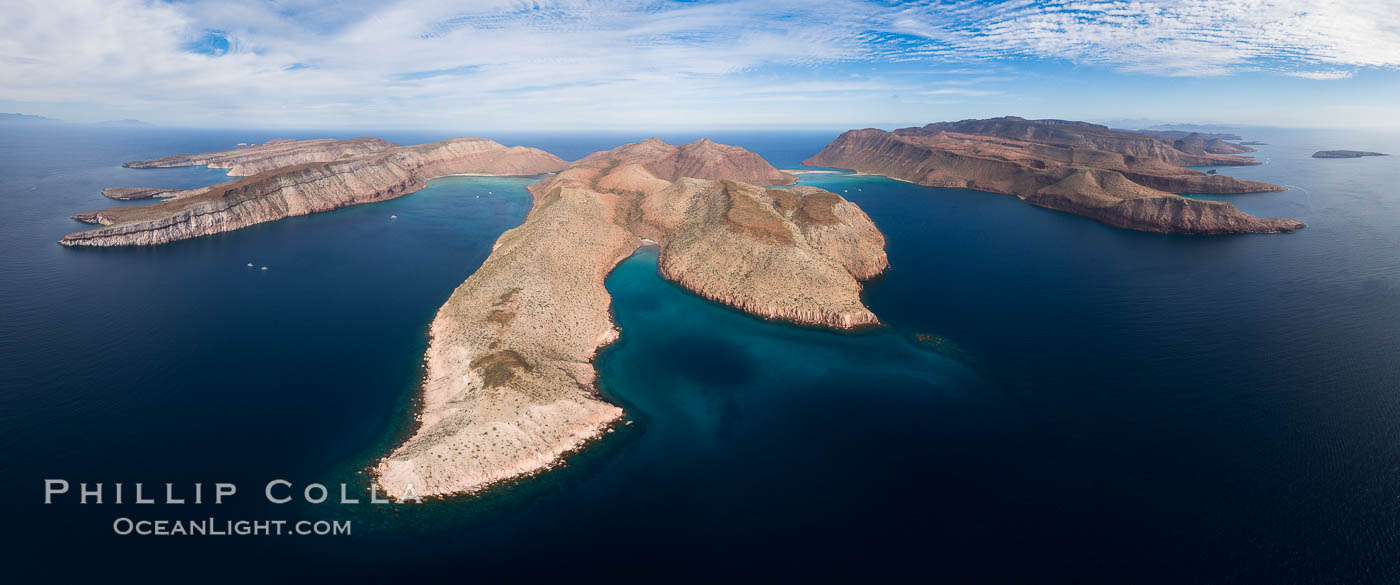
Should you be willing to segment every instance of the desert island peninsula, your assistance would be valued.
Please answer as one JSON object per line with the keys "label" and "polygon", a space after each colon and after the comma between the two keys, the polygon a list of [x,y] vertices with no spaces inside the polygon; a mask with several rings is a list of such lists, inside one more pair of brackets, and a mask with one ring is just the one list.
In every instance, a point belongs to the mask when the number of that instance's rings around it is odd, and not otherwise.
{"label": "desert island peninsula", "polygon": [[[707,299],[762,318],[847,331],[880,324],[861,299],[862,283],[888,269],[884,235],[857,205],[830,191],[803,185],[749,150],[704,139],[678,146],[654,138],[595,153],[571,163],[536,148],[508,147],[484,138],[461,138],[410,147],[361,137],[353,140],[279,140],[247,148],[126,163],[135,168],[193,165],[227,168],[236,180],[198,189],[114,188],[103,193],[118,199],[161,198],[161,202],[78,213],[73,218],[102,226],[67,235],[59,242],[66,246],[155,245],[229,231],[268,221],[401,197],[448,175],[547,176],[528,187],[534,202],[524,223],[501,234],[483,265],[451,294],[431,323],[419,424],[411,437],[371,467],[380,490],[396,497],[461,494],[547,467],[623,418],[623,410],[600,397],[593,360],[598,350],[618,337],[604,280],[613,267],[643,245],[657,245],[661,276]],[[1294,231],[1304,226],[1299,221],[1255,218],[1227,203],[1182,197],[1176,193],[1235,193],[1283,190],[1272,185],[1193,171],[1182,166],[1250,165],[1242,147],[1195,135],[1156,137],[1077,122],[1001,118],[934,124],[889,132],[871,129],[846,131],[807,163],[883,175],[930,186],[967,188],[1014,195],[1030,203],[1088,217],[1114,226],[1147,231],[1196,234]]]}

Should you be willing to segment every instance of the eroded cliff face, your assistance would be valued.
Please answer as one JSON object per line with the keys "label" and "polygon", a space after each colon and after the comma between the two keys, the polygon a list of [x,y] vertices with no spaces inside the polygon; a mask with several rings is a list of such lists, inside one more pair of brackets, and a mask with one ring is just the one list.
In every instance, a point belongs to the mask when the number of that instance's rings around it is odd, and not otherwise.
{"label": "eroded cliff face", "polygon": [[473,491],[501,480],[548,467],[561,456],[604,432],[623,411],[598,399],[591,356],[618,335],[609,315],[610,298],[603,283],[610,269],[649,238],[660,245],[662,275],[699,294],[759,316],[843,329],[878,323],[860,300],[860,282],[887,269],[883,237],[860,208],[832,193],[813,188],[772,189],[753,184],[789,184],[795,180],[744,149],[702,141],[678,147],[653,139],[592,155],[530,187],[535,202],[524,224],[503,234],[490,257],[446,302],[432,324],[420,427],[408,441],[377,464],[374,470],[381,489],[394,497],[440,495]]}
{"label": "eroded cliff face", "polygon": [[131,168],[156,168],[186,166],[206,166],[217,169],[229,169],[229,176],[249,176],[285,167],[316,162],[328,162],[344,158],[354,158],[392,149],[398,145],[376,138],[366,137],[346,140],[323,139],[303,140],[274,140],[264,144],[231,150],[205,153],[176,155],[153,160],[127,162],[123,166]]}
{"label": "eroded cliff face", "polygon": [[430,179],[460,173],[475,173],[499,175],[531,175],[561,170],[566,162],[539,149],[506,146],[481,138],[463,138],[428,144],[393,148],[365,156],[292,165],[200,189],[161,194],[169,199],[152,205],[119,207],[77,214],[74,218],[106,227],[66,235],[59,243],[70,246],[108,246],[153,245],[239,229],[259,223],[399,197],[423,188]]}
{"label": "eroded cliff face", "polygon": [[1290,232],[1305,227],[1301,222],[1285,219],[1263,219],[1244,213],[1228,203],[1184,198],[1175,193],[1233,193],[1282,191],[1282,187],[1183,169],[1179,165],[1256,164],[1243,157],[1183,152],[1154,137],[1079,122],[1023,120],[1015,117],[934,124],[891,132],[874,129],[854,130],[844,133],[805,163],[883,175],[928,186],[971,189],[1013,195],[1033,204],[1088,217],[1117,227],[1166,233],[1205,234]]}

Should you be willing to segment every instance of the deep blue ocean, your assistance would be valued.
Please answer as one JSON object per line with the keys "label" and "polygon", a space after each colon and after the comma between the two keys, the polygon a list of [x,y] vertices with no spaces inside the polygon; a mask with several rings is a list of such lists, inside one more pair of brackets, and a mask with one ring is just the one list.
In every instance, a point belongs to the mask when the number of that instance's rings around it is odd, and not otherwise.
{"label": "deep blue ocean", "polygon": [[[224,180],[210,168],[124,170],[121,162],[287,137],[377,135],[406,145],[449,137],[424,133],[109,129],[59,126],[0,128],[0,465],[5,573],[29,580],[358,581],[426,578],[457,582],[730,581],[1188,583],[1395,583],[1400,570],[1400,157],[1312,160],[1315,149],[1400,150],[1400,137],[1381,133],[1247,129],[1265,164],[1224,173],[1289,186],[1288,192],[1223,197],[1255,215],[1297,218],[1309,226],[1296,234],[1189,237],[1130,232],[986,193],[922,187],[872,176],[807,174],[801,181],[838,192],[861,205],[887,236],[892,270],[867,288],[866,302],[888,327],[851,336],[764,322],[701,300],[659,279],[653,248],[623,262],[607,281],[623,336],[598,359],[604,395],[627,408],[630,422],[559,469],[472,497],[415,506],[267,504],[261,489],[271,479],[364,487],[361,469],[400,439],[413,412],[428,324],[443,301],[486,258],[497,235],[521,221],[531,205],[524,178],[447,178],[407,197],[154,248],[67,249],[54,242],[84,227],[69,215],[116,204],[99,195],[104,186],[196,187]],[[118,519],[353,520],[351,536],[122,536],[112,526]],[[240,493],[222,505],[77,504],[78,482],[165,484],[236,482]],[[838,132],[709,132],[709,138],[753,149],[781,168],[796,168]],[[486,135],[574,159],[645,135]],[[44,478],[72,481],[74,493],[44,506]],[[944,339],[936,349],[915,341],[915,333]],[[702,135],[667,133],[662,139],[685,143]]]}

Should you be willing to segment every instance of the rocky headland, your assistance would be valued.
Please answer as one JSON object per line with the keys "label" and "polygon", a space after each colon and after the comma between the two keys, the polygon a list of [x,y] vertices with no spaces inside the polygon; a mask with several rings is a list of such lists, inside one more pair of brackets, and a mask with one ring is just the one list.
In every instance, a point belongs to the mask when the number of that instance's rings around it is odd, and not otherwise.
{"label": "rocky headland", "polygon": [[419,427],[412,437],[375,466],[376,481],[386,493],[396,496],[464,493],[545,467],[604,432],[623,412],[599,398],[592,359],[597,350],[617,337],[604,280],[610,269],[649,239],[659,245],[661,274],[698,294],[758,316],[845,330],[879,322],[860,300],[861,281],[887,268],[883,236],[861,209],[834,194],[810,187],[770,188],[796,181],[747,150],[703,140],[679,146],[652,139],[594,154],[529,187],[535,202],[524,224],[503,234],[483,266],[455,291],[433,320]]}
{"label": "rocky headland", "polygon": [[962,188],[1013,195],[1032,204],[1084,216],[1116,227],[1161,233],[1206,234],[1292,232],[1305,226],[1292,219],[1254,217],[1229,203],[1182,197],[1178,193],[1209,193],[1218,194],[1283,191],[1283,187],[1190,170],[1183,166],[1258,165],[1249,158],[1211,152],[1216,142],[1194,134],[1171,140],[1081,122],[1006,118],[937,123],[890,132],[877,129],[850,130],[841,135],[805,164],[849,169],[937,187]]}
{"label": "rocky headland", "polygon": [[[531,175],[559,171],[567,165],[562,159],[536,148],[508,147],[483,138],[460,138],[413,146],[396,146],[374,139],[281,142],[229,152],[245,153],[266,147],[296,147],[310,149],[306,155],[279,149],[274,157],[262,152],[251,159],[225,159],[222,153],[176,157],[151,162],[150,166],[173,166],[176,158],[191,164],[229,164],[232,170],[248,170],[286,160],[287,165],[200,189],[160,193],[166,200],[151,205],[118,207],[75,214],[73,219],[105,226],[64,236],[60,243],[69,246],[108,246],[153,245],[239,229],[268,221],[336,209],[350,205],[387,200],[418,191],[431,179],[454,174]],[[315,160],[343,149],[371,148],[371,154],[339,155],[328,162]],[[127,196],[146,190],[107,190]],[[356,144],[352,146],[330,147],[335,142]]]}
{"label": "rocky headland", "polygon": [[1312,154],[1312,158],[1356,158],[1374,156],[1389,156],[1388,154],[1375,152],[1348,150],[1331,150],[1327,151],[1319,151]]}

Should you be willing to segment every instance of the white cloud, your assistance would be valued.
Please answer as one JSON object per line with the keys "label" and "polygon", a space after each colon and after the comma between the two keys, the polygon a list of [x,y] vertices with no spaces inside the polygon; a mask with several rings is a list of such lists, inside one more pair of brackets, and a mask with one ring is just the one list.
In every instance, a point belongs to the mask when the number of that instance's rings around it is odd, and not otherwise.
{"label": "white cloud", "polygon": [[1285,72],[1285,75],[1302,78],[1316,80],[1334,80],[1347,79],[1353,77],[1354,73],[1350,71],[1295,71],[1291,72]]}
{"label": "white cloud", "polygon": [[[1339,79],[1351,69],[1400,66],[1400,3],[1389,0],[1357,0],[1343,5],[1322,0],[1016,1],[987,5],[961,0],[933,0],[905,6],[859,0],[736,0],[719,4],[639,0],[611,2],[575,0],[437,2],[425,0],[331,2],[327,0],[197,1],[178,3],[150,0],[10,0],[0,26],[0,102],[89,104],[97,117],[156,117],[158,121],[184,123],[355,126],[549,126],[582,121],[594,126],[647,124],[680,118],[699,124],[789,122],[842,113],[832,102],[878,111],[881,98],[918,94],[955,99],[1014,93],[1015,73],[986,62],[1052,58],[1158,75],[1223,75],[1246,70],[1265,70],[1314,79]],[[190,49],[215,34],[230,46],[223,54],[203,54]]]}

